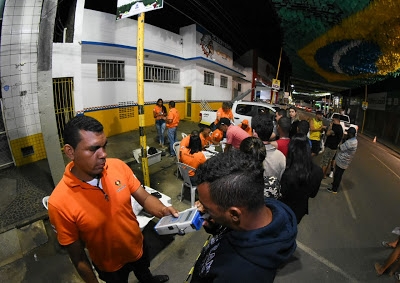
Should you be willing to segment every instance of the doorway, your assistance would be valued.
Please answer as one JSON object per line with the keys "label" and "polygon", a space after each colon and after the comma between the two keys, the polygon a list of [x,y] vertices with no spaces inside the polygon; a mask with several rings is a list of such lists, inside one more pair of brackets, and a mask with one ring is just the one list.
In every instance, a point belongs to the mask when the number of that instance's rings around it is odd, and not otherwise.
{"label": "doorway", "polygon": [[73,89],[73,78],[69,77],[64,78],[53,78],[53,93],[55,114],[60,145],[61,150],[64,144],[63,137],[64,129],[66,124],[70,119],[74,117]]}
{"label": "doorway", "polygon": [[192,88],[190,87],[185,87],[185,119],[191,119],[192,115]]}

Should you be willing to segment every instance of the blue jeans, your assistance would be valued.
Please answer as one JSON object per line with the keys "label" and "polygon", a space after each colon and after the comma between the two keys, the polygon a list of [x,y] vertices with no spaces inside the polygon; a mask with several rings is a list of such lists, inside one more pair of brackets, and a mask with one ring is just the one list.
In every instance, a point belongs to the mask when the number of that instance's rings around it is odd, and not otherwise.
{"label": "blue jeans", "polygon": [[177,128],[178,127],[173,127],[175,128],[168,128],[167,132],[168,134],[169,144],[170,142],[169,147],[171,156],[175,156],[175,152],[174,151],[173,145],[177,140],[176,136]]}
{"label": "blue jeans", "polygon": [[164,145],[164,133],[166,126],[165,120],[161,120],[163,119],[159,120],[156,120],[156,126],[159,139],[159,141],[160,145]]}

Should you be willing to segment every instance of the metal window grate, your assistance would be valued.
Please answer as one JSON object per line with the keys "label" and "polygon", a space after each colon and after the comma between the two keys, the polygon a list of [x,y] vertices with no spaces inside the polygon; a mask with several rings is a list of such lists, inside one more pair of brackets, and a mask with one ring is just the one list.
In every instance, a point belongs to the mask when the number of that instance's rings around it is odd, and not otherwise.
{"label": "metal window grate", "polygon": [[207,85],[214,86],[214,73],[206,71],[204,71],[204,85]]}
{"label": "metal window grate", "polygon": [[98,60],[97,62],[98,76],[98,81],[125,81],[125,62],[123,61],[109,60]]}
{"label": "metal window grate", "polygon": [[180,82],[180,71],[179,69],[163,66],[154,65],[148,64],[144,64],[144,81],[147,82],[170,83],[177,84],[181,83]]}
{"label": "metal window grate", "polygon": [[132,101],[129,101],[125,102],[119,102],[119,119],[123,119],[130,118],[134,117],[134,102]]}
{"label": "metal window grate", "polygon": [[228,77],[224,76],[221,75],[220,82],[220,87],[225,88],[227,88],[228,84]]}

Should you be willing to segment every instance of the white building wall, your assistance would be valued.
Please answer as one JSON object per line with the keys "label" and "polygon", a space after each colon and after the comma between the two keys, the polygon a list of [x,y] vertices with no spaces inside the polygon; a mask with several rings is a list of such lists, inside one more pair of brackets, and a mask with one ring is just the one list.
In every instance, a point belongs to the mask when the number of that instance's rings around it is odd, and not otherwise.
{"label": "white building wall", "polygon": [[196,67],[196,76],[197,86],[195,95],[194,100],[199,100],[203,99],[208,101],[212,101],[231,100],[232,98],[232,81],[228,75],[228,87],[224,88],[220,87],[220,76],[225,74],[223,74],[213,71],[214,75],[214,86],[204,85],[204,71],[208,70],[201,67]]}
{"label": "white building wall", "polygon": [[[137,47],[137,21],[132,19],[115,20],[115,15],[84,9],[82,41],[88,41],[124,45],[132,47]],[[145,23],[144,48],[148,50],[152,50],[180,57],[183,57],[183,50],[181,42],[182,37],[178,34],[167,31]]]}
{"label": "white building wall", "polygon": [[39,30],[39,26],[42,4],[42,0],[8,0],[5,5],[2,24],[1,53],[1,63],[2,95],[6,128],[10,140],[21,138],[36,134],[41,132],[38,103],[37,76],[37,50]]}
{"label": "white building wall", "polygon": [[[81,8],[77,10],[74,43],[67,47],[54,43],[53,66],[54,77],[74,76],[74,98],[76,111],[83,111],[88,108],[116,105],[120,102],[130,102],[137,103],[136,67],[137,21],[132,19],[115,20],[115,15],[108,14]],[[203,35],[196,29],[196,24],[179,29],[181,34],[176,34],[145,23],[144,47],[145,52],[149,52],[150,56],[143,61],[147,64],[161,65],[180,69],[180,84],[150,83],[144,83],[144,99],[146,103],[153,103],[159,98],[166,100],[184,100],[184,87],[192,87],[192,100],[200,100],[204,99],[212,101],[228,100],[232,99],[232,76],[223,74],[228,77],[228,88],[220,88],[220,73],[213,70],[207,70],[215,74],[215,86],[204,86],[204,68],[196,64],[195,58],[203,57],[208,60],[233,69],[232,52],[218,43],[214,43],[214,53],[211,59],[206,57],[202,50],[200,42]],[[113,82],[98,82],[97,77],[97,59],[116,60],[125,61],[125,81]],[[163,62],[156,61],[160,55],[164,55]],[[77,45],[82,49],[80,53]]]}

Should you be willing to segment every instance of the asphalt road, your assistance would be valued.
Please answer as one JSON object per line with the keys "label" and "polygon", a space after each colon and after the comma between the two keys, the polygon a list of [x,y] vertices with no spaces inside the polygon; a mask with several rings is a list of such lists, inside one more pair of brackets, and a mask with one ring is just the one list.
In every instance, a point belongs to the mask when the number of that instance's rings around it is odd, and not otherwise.
{"label": "asphalt road", "polygon": [[[392,250],[381,246],[381,240],[391,240],[397,237],[391,232],[394,227],[399,226],[397,206],[400,201],[400,157],[390,150],[366,137],[360,136],[358,150],[349,168],[345,171],[339,191],[336,195],[330,193],[325,189],[333,182],[331,178],[324,179],[317,195],[314,199],[310,199],[309,215],[305,216],[298,227],[297,249],[292,260],[278,272],[275,282],[279,283],[296,282],[312,283],[329,282],[395,282],[394,277],[389,277],[387,273],[379,277],[375,274],[374,265],[375,261],[383,263]],[[156,262],[152,263],[155,273],[168,273],[174,282],[180,282],[189,269],[205,238],[203,233],[197,232],[190,235],[190,240],[180,247],[173,249],[166,249]],[[314,161],[319,164],[321,156],[317,156]]]}
{"label": "asphalt road", "polygon": [[[390,278],[387,274],[377,277],[374,268],[374,264],[377,260],[382,263],[390,253],[390,249],[384,248],[380,244],[382,240],[391,240],[397,237],[391,232],[394,227],[400,226],[397,217],[398,213],[397,208],[400,201],[400,160],[398,156],[386,148],[363,137],[358,137],[359,145],[355,156],[349,168],[345,171],[339,193],[335,195],[325,191],[332,181],[329,177],[323,181],[315,199],[310,199],[309,215],[304,217],[298,227],[297,248],[295,259],[280,271],[275,282],[395,282],[395,278]],[[319,163],[320,155],[314,160]]]}

